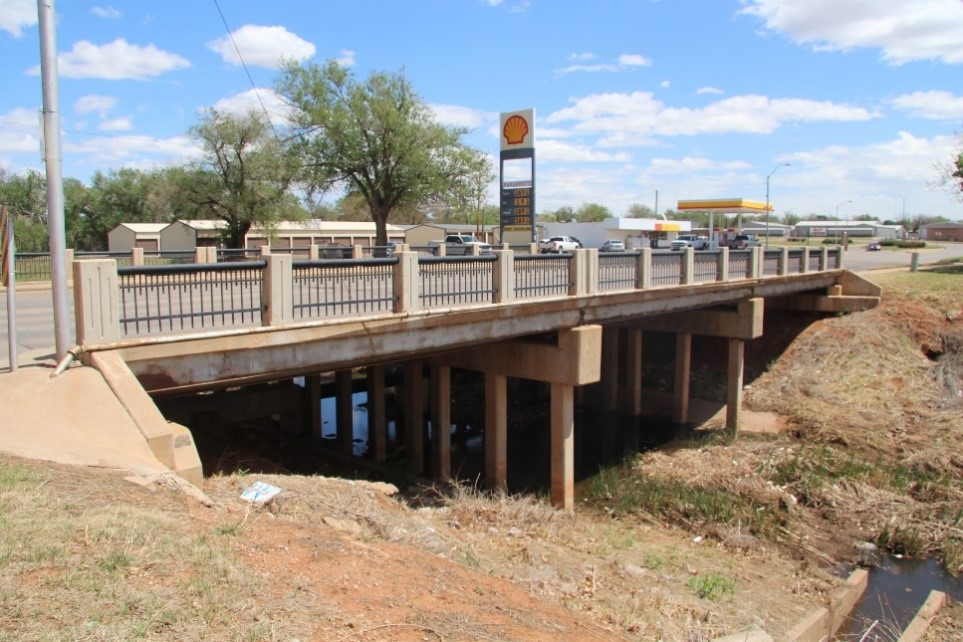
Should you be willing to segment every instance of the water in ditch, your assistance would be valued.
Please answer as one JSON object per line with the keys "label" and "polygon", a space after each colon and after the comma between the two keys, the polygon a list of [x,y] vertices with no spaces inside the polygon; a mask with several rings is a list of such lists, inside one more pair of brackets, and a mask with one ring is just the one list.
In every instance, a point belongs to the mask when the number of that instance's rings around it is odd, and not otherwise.
{"label": "water in ditch", "polygon": [[848,621],[837,634],[838,639],[849,639],[854,635],[868,633],[865,642],[889,641],[895,640],[913,618],[933,590],[941,591],[956,602],[963,600],[963,578],[950,575],[937,561],[930,559],[919,560],[893,556],[883,557],[879,566],[869,570],[868,587],[863,597],[855,606]]}

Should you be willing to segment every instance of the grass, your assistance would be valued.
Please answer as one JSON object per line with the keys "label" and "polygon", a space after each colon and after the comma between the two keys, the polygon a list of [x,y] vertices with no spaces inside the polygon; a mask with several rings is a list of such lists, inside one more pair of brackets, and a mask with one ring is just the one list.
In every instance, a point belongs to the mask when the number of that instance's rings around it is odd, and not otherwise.
{"label": "grass", "polygon": [[736,588],[736,582],[718,573],[712,573],[704,575],[698,575],[689,579],[686,586],[693,589],[700,599],[713,601],[717,601],[734,595]]}

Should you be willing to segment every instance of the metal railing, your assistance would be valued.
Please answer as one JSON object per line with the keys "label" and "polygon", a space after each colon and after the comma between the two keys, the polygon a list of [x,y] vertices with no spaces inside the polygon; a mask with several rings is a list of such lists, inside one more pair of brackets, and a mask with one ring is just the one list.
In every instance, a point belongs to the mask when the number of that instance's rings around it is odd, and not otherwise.
{"label": "metal railing", "polygon": [[610,291],[635,288],[637,285],[639,252],[620,252],[616,253],[599,253],[599,290],[604,291]]}
{"label": "metal railing", "polygon": [[185,251],[144,251],[144,265],[152,266],[161,265],[184,264],[191,264],[196,262],[196,252],[193,250]]}
{"label": "metal railing", "polygon": [[491,302],[494,296],[494,288],[493,265],[497,259],[493,254],[476,257],[467,256],[447,257],[427,257],[419,259],[419,297],[424,307],[460,305]]}
{"label": "metal railing", "polygon": [[256,260],[260,259],[262,253],[259,248],[243,248],[241,249],[217,248],[217,262],[242,262]]}
{"label": "metal railing", "polygon": [[516,256],[514,261],[515,279],[514,297],[518,299],[529,299],[544,296],[556,296],[567,295],[571,288],[570,269],[569,264],[572,258],[572,254],[544,255],[525,254],[527,255]]}
{"label": "metal railing", "polygon": [[653,286],[664,286],[681,285],[683,278],[683,273],[682,264],[686,256],[686,252],[672,252],[668,253],[652,253],[652,275],[651,282]]}
{"label": "metal railing", "polygon": [[14,270],[17,281],[49,281],[51,278],[51,263],[49,253],[15,253]]}
{"label": "metal railing", "polygon": [[693,278],[693,282],[698,283],[710,282],[718,280],[720,252],[695,252],[693,265],[694,269]]}
{"label": "metal railing", "polygon": [[762,269],[762,275],[767,276],[774,276],[779,274],[780,270],[780,266],[782,259],[782,250],[763,250]]}
{"label": "metal railing", "polygon": [[294,319],[306,319],[340,317],[379,312],[391,312],[395,297],[393,282],[393,270],[398,261],[394,258],[379,258],[381,259],[294,261],[292,269],[293,283]]}
{"label": "metal railing", "polygon": [[730,250],[729,255],[729,276],[730,280],[737,279],[746,279],[750,277],[752,268],[752,254],[751,250]]}
{"label": "metal railing", "polygon": [[259,262],[187,265],[121,267],[117,268],[120,296],[120,321],[122,333],[126,336],[232,326],[261,324],[264,260]]}

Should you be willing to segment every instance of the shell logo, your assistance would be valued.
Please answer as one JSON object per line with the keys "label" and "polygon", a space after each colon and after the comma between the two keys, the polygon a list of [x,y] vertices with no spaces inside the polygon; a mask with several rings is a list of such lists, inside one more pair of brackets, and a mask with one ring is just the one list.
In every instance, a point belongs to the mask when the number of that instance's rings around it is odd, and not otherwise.
{"label": "shell logo", "polygon": [[522,143],[529,132],[529,127],[527,121],[523,117],[516,114],[507,119],[504,125],[502,133],[509,145],[513,145]]}

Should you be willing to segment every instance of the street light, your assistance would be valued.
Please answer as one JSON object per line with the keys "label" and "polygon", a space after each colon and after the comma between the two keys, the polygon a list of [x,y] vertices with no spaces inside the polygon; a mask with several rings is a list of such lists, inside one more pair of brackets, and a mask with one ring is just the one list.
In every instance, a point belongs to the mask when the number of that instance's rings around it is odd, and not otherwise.
{"label": "street light", "polygon": [[853,203],[853,201],[851,200],[848,200],[841,202],[836,206],[835,210],[836,214],[835,218],[838,220],[839,218],[839,210],[840,206],[844,204]]}
{"label": "street light", "polygon": [[782,166],[791,166],[791,163],[785,162],[786,163],[781,163],[774,167],[772,171],[768,175],[766,181],[766,213],[765,238],[764,245],[765,249],[768,249],[770,232],[769,234],[770,200],[770,180],[773,174]]}

